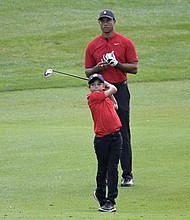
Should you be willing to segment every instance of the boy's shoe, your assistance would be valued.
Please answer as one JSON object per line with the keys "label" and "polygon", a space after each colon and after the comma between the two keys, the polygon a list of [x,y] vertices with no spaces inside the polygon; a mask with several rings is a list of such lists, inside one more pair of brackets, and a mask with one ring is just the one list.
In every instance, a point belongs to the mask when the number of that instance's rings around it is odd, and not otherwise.
{"label": "boy's shoe", "polygon": [[130,179],[125,178],[127,179],[123,179],[121,183],[121,186],[126,187],[130,187],[134,185],[133,179],[132,178]]}
{"label": "boy's shoe", "polygon": [[116,209],[113,203],[109,200],[108,199],[104,205],[99,207],[99,211],[104,212],[115,212],[116,210]]}

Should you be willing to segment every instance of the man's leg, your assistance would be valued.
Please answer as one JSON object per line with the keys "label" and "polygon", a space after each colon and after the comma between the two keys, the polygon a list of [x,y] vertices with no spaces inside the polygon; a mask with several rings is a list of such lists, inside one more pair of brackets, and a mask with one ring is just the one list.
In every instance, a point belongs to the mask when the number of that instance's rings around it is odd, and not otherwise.
{"label": "man's leg", "polygon": [[131,186],[133,185],[133,181],[131,181],[133,177],[132,172],[132,150],[131,143],[130,124],[130,94],[128,88],[129,87],[125,84],[123,85],[118,87],[118,90],[116,94],[115,93],[115,97],[118,103],[119,107],[119,108],[117,112],[122,124],[121,132],[123,140],[122,150],[121,161],[121,166],[123,171],[122,176],[124,179],[124,183],[123,180],[121,186]]}
{"label": "man's leg", "polygon": [[122,151],[121,158],[121,165],[123,173],[122,172],[122,177],[125,179],[131,179],[133,178],[132,173],[132,152],[130,136],[130,129],[129,125],[128,120],[126,117],[126,112],[120,112],[120,116],[122,119],[122,125],[121,132],[123,139]]}

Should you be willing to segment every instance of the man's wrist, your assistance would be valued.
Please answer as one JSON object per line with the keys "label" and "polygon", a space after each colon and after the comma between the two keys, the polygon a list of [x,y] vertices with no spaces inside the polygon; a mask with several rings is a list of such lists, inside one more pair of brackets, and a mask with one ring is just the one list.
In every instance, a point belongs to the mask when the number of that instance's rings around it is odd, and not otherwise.
{"label": "man's wrist", "polygon": [[117,64],[113,67],[118,68],[119,68],[119,67],[121,63],[117,62]]}

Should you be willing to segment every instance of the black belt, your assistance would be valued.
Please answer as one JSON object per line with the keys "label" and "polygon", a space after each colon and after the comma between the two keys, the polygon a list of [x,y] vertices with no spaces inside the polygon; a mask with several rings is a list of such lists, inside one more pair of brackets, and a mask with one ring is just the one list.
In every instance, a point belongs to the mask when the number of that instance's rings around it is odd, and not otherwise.
{"label": "black belt", "polygon": [[127,84],[127,81],[122,81],[124,82],[114,83],[110,83],[117,87],[122,85]]}
{"label": "black belt", "polygon": [[120,133],[120,131],[116,131],[116,132],[109,134],[106,135],[102,137],[96,137],[95,135],[95,138],[99,139],[99,138],[103,139],[102,138],[114,137],[118,137]]}
{"label": "black belt", "polygon": [[116,131],[116,132],[103,136],[106,137],[111,137],[118,136],[119,133],[120,135],[120,131]]}

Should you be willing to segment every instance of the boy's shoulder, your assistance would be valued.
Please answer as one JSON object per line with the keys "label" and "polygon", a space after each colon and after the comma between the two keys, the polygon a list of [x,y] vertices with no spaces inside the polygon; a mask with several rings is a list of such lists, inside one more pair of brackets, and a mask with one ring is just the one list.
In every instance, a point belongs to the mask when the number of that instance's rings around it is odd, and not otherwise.
{"label": "boy's shoulder", "polygon": [[87,95],[87,99],[90,100],[88,99],[95,100],[100,100],[105,99],[106,95],[105,97],[105,92],[104,91],[100,92],[96,91],[98,92],[93,92]]}

